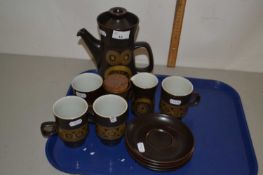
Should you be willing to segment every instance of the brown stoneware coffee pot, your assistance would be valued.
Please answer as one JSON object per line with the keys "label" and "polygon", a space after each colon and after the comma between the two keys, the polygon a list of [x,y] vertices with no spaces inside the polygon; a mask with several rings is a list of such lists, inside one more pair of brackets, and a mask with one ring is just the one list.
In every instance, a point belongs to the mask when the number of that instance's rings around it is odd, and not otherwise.
{"label": "brown stoneware coffee pot", "polygon": [[[120,73],[124,74],[129,78],[133,75],[138,72],[151,72],[153,68],[153,56],[152,51],[150,45],[146,42],[135,42],[135,37],[138,26],[139,20],[137,16],[129,12],[125,9],[120,7],[115,7],[107,11],[102,13],[97,17],[98,29],[100,34],[101,40],[95,38],[84,28],[78,31],[77,36],[81,37],[89,49],[96,63],[99,74],[105,78],[109,75],[113,73]],[[139,48],[145,48],[147,52],[148,64],[146,67],[141,67],[139,68],[135,66],[134,51]]]}

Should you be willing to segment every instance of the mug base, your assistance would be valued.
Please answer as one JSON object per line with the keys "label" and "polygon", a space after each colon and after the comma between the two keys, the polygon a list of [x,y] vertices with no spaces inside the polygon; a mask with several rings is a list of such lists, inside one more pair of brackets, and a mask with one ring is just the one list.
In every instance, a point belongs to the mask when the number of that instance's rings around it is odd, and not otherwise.
{"label": "mug base", "polygon": [[120,143],[121,139],[121,138],[114,140],[110,140],[100,139],[103,144],[107,146],[114,146]]}
{"label": "mug base", "polygon": [[68,147],[72,148],[76,148],[82,146],[85,142],[86,138],[79,141],[75,142],[69,142],[63,141],[64,145],[66,145]]}
{"label": "mug base", "polygon": [[159,105],[160,111],[161,113],[172,116],[178,119],[182,119],[187,113],[188,109],[188,105],[183,105],[177,106],[169,104],[169,103],[162,100],[161,100]]}

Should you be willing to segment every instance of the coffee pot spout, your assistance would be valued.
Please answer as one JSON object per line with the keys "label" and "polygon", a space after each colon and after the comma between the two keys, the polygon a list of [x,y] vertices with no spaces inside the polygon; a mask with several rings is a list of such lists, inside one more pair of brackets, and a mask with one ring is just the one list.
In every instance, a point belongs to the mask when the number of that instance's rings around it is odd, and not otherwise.
{"label": "coffee pot spout", "polygon": [[92,36],[85,28],[83,28],[78,31],[77,36],[80,36],[83,40],[89,49],[91,53],[95,59],[95,60],[98,65],[99,61],[99,55],[101,52],[101,41]]}

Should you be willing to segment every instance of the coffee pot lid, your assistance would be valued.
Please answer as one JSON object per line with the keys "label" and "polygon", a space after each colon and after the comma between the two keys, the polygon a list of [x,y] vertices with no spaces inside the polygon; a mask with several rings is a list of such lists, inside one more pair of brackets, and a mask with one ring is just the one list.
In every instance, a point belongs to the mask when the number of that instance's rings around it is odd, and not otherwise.
{"label": "coffee pot lid", "polygon": [[112,8],[108,11],[104,12],[98,16],[97,21],[99,25],[113,30],[128,30],[136,26],[139,22],[139,20],[137,16],[129,12],[124,8],[120,7],[116,7]]}

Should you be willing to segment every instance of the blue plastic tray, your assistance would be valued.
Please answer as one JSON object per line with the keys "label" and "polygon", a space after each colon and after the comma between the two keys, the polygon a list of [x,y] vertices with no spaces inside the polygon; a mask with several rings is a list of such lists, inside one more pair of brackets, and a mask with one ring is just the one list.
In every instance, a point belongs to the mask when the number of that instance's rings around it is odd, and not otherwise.
{"label": "blue plastic tray", "polygon": [[[188,175],[257,175],[258,168],[256,159],[245,117],[240,98],[237,92],[227,84],[218,81],[189,78],[192,83],[201,96],[201,101],[198,106],[190,108],[183,121],[192,131],[196,142],[195,151],[191,160],[184,166],[174,171],[166,172],[158,172],[147,169],[137,163],[128,154],[125,147],[124,140],[118,145],[113,147],[109,147],[102,144],[95,134],[95,128],[93,124],[90,124],[90,131],[87,139],[85,143],[82,147],[73,149],[64,146],[61,140],[55,135],[48,139],[46,145],[46,155],[48,160],[55,168],[64,172],[76,174],[137,174],[149,175],[152,174],[165,174]],[[160,80],[156,95],[156,102],[155,111],[159,113],[158,105],[160,93],[160,82],[166,76],[162,75],[157,75]],[[72,95],[72,89],[70,87],[67,95]],[[129,121],[133,118],[129,110]]]}

